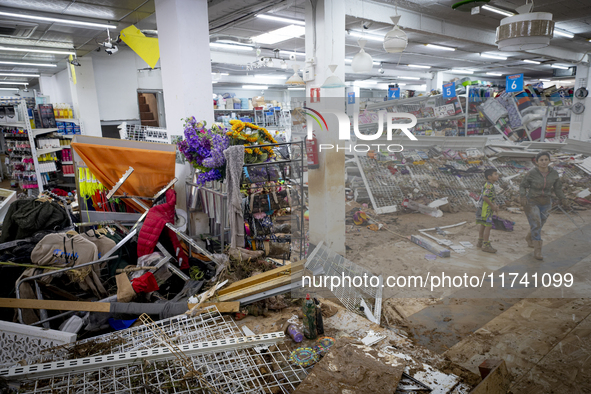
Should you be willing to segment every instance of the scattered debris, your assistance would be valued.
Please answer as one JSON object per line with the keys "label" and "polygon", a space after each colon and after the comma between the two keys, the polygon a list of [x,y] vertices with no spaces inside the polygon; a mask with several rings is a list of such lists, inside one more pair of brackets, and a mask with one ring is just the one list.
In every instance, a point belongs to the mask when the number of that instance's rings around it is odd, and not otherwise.
{"label": "scattered debris", "polygon": [[442,257],[450,257],[450,252],[448,249],[444,248],[437,244],[421,236],[417,235],[411,235],[411,241],[416,244],[426,249],[437,256]]}

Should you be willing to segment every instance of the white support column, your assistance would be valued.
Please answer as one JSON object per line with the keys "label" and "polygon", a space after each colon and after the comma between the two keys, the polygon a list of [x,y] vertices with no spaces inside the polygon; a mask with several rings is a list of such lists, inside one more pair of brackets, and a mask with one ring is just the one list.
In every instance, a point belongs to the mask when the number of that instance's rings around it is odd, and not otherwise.
{"label": "white support column", "polygon": [[427,80],[427,92],[429,92],[434,89],[440,90],[441,91],[444,80],[443,79],[443,72],[432,72],[433,78],[429,80]]}
{"label": "white support column", "polygon": [[[584,141],[589,141],[591,138],[591,94],[587,98],[581,99],[573,98],[573,104],[580,102],[584,104],[586,109],[582,114],[575,114],[571,112],[571,121],[570,125],[569,138]],[[591,67],[582,65],[578,65],[577,68],[575,83],[575,90],[581,87],[591,88],[589,84],[591,77]]]}
{"label": "white support column", "polygon": [[78,59],[81,65],[80,67],[75,67],[76,81],[76,85],[72,81],[72,77],[68,66],[68,71],[70,79],[70,87],[73,105],[73,110],[76,117],[80,118],[81,126],[84,135],[102,137],[102,131],[100,121],[99,109],[92,57],[83,57]]}
{"label": "white support column", "polygon": [[[209,40],[209,25],[207,0],[156,0],[155,3],[158,31],[163,92],[167,129],[170,135],[182,135],[184,119],[193,115],[198,121],[205,120],[209,126],[214,122],[214,116],[212,96],[213,92],[212,85]],[[185,210],[185,180],[190,171],[190,167],[187,163],[183,165],[177,164],[176,175],[179,180],[175,187],[177,194],[177,206]]]}
{"label": "white support column", "polygon": [[[316,108],[322,113],[322,108],[338,109],[344,113],[346,102],[344,88],[328,89],[320,89],[321,102],[316,107],[310,101],[310,88],[320,87],[331,73],[327,65],[334,64],[338,66],[335,73],[343,82],[345,75],[345,6],[343,0],[316,0],[315,21],[311,4],[306,1],[306,58],[316,58],[315,79],[306,84],[307,104]],[[321,240],[336,252],[345,255],[345,195],[344,190],[345,182],[345,151],[330,150],[319,154],[319,169],[310,170],[308,175],[309,191],[310,225],[309,234],[311,243],[318,244]],[[345,141],[339,141],[338,136],[339,127],[337,119],[334,115],[324,115],[329,129],[321,131],[316,123],[308,118],[307,127],[314,128],[319,144],[328,144],[344,146]],[[314,29],[317,33],[314,40]]]}

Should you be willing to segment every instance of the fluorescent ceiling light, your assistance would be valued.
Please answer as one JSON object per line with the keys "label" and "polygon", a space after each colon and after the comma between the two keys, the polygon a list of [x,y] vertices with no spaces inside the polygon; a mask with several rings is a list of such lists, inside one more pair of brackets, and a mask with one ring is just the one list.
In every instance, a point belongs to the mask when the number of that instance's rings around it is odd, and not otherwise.
{"label": "fluorescent ceiling light", "polygon": [[566,70],[570,68],[565,66],[554,64],[552,64],[551,67],[554,68],[560,69],[564,69]]}
{"label": "fluorescent ceiling light", "polygon": [[420,78],[418,77],[412,77],[402,76],[397,77],[400,79],[418,80],[420,80]]}
{"label": "fluorescent ceiling light", "polygon": [[213,72],[210,74],[215,75],[228,76],[229,74],[230,73],[221,72],[215,73],[217,72]]}
{"label": "fluorescent ceiling light", "polygon": [[287,88],[287,90],[305,90],[305,88],[289,87],[291,88]]}
{"label": "fluorescent ceiling light", "polygon": [[554,34],[565,37],[570,38],[574,38],[575,35],[572,33],[566,31],[555,29],[554,30]]}
{"label": "fluorescent ceiling light", "polygon": [[0,16],[6,16],[11,18],[15,18],[28,19],[49,22],[61,24],[66,24],[82,26],[98,28],[103,29],[113,29],[117,27],[116,25],[105,24],[88,22],[65,19],[63,19],[29,15],[17,13],[0,12]]}
{"label": "fluorescent ceiling light", "polygon": [[483,5],[481,8],[486,10],[500,14],[506,16],[511,16],[515,15],[514,13],[500,9],[499,8],[488,5]]}
{"label": "fluorescent ceiling light", "polygon": [[283,80],[287,78],[287,76],[275,75],[254,75],[255,78],[268,79],[279,79]]}
{"label": "fluorescent ceiling light", "polygon": [[281,54],[292,55],[292,54],[298,56],[305,56],[305,53],[303,53],[291,51],[280,50],[280,52]]}
{"label": "fluorescent ceiling light", "polygon": [[17,91],[21,89],[17,88],[6,88],[0,87],[0,90],[4,90]]}
{"label": "fluorescent ceiling light", "polygon": [[69,54],[75,55],[75,53],[74,52],[64,51],[49,49],[38,49],[22,48],[14,47],[0,46],[0,51],[9,51],[20,52],[41,53],[54,54],[71,55]]}
{"label": "fluorescent ceiling light", "polygon": [[305,34],[305,28],[301,26],[291,25],[278,29],[256,36],[252,37],[252,40],[258,43],[267,44],[273,44],[284,41],[294,38],[302,36]]}
{"label": "fluorescent ceiling light", "polygon": [[453,69],[449,71],[453,73],[466,74],[474,74],[474,71],[468,70]]}
{"label": "fluorescent ceiling light", "polygon": [[55,67],[58,66],[54,64],[40,63],[32,63],[24,62],[4,61],[0,61],[0,64],[11,65],[29,66],[42,67]]}
{"label": "fluorescent ceiling light", "polygon": [[408,64],[408,67],[414,68],[418,68],[429,69],[432,67],[430,66],[420,65]]}
{"label": "fluorescent ceiling light", "polygon": [[480,56],[482,57],[495,59],[502,60],[507,60],[507,57],[502,56],[498,55],[494,55],[485,53],[481,53]]}
{"label": "fluorescent ceiling light", "polygon": [[264,14],[261,14],[257,15],[257,19],[258,18],[276,21],[280,22],[284,22],[290,24],[294,24],[303,26],[305,25],[305,21],[298,20],[281,17],[272,15]]}
{"label": "fluorescent ceiling light", "polygon": [[539,79],[539,81],[544,82],[551,82],[551,80],[543,79]]}
{"label": "fluorescent ceiling light", "polygon": [[4,73],[0,73],[0,76],[18,77],[40,77],[40,74],[18,74]]}
{"label": "fluorescent ceiling light", "polygon": [[425,44],[426,47],[435,49],[451,51],[455,51],[457,49],[455,48],[449,47],[437,45],[435,44]]}
{"label": "fluorescent ceiling light", "polygon": [[[352,59],[345,58],[345,63],[349,64],[352,63]],[[372,64],[375,65],[380,65],[383,63],[379,61],[373,61]]]}
{"label": "fluorescent ceiling light", "polygon": [[260,85],[244,85],[243,84],[242,89],[260,90],[264,90],[268,89],[268,86]]}
{"label": "fluorescent ceiling light", "polygon": [[408,84],[404,83],[398,83],[399,86],[405,86]]}
{"label": "fluorescent ceiling light", "polygon": [[496,76],[500,76],[504,75],[502,73],[488,72],[485,74],[490,75]]}
{"label": "fluorescent ceiling light", "polygon": [[527,63],[536,64],[541,64],[541,62],[536,61],[527,59],[523,59],[522,61]]}
{"label": "fluorescent ceiling light", "polygon": [[351,30],[349,30],[348,33],[350,36],[363,38],[369,41],[378,41],[383,42],[384,38],[384,36],[377,35],[368,33]]}
{"label": "fluorescent ceiling light", "polygon": [[0,84],[11,85],[29,85],[29,83],[27,82],[13,82],[1,81]]}
{"label": "fluorescent ceiling light", "polygon": [[209,45],[213,48],[217,48],[229,50],[246,51],[252,51],[254,48],[250,46],[241,45],[227,44],[215,42],[211,42]]}
{"label": "fluorescent ceiling light", "polygon": [[212,84],[218,83],[218,81],[212,81]]}

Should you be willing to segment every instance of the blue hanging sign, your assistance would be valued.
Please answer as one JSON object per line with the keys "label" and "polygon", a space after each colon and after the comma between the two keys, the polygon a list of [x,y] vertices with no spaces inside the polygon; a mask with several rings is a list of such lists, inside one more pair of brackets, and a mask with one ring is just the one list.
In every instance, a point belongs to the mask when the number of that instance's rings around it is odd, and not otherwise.
{"label": "blue hanging sign", "polygon": [[349,92],[348,95],[348,104],[355,104],[355,92]]}
{"label": "blue hanging sign", "polygon": [[448,98],[455,97],[456,95],[456,93],[455,82],[451,82],[449,83],[443,84],[443,92],[442,94],[443,98]]}
{"label": "blue hanging sign", "polygon": [[516,74],[514,75],[510,75],[506,76],[506,91],[509,92],[520,92],[524,90],[524,78],[523,74]]}
{"label": "blue hanging sign", "polygon": [[388,90],[388,99],[399,99],[400,97],[400,88],[398,87],[390,86]]}

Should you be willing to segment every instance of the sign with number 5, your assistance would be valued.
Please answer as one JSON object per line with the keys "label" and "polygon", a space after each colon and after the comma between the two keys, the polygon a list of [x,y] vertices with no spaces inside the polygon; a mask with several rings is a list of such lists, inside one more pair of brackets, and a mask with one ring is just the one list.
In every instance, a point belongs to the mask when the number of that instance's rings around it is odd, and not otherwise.
{"label": "sign with number 5", "polygon": [[515,75],[510,75],[506,76],[506,91],[509,92],[520,92],[524,90],[524,78],[523,74],[517,74]]}
{"label": "sign with number 5", "polygon": [[443,92],[442,94],[443,98],[448,98],[455,97],[456,95],[455,82],[451,82],[449,83],[443,84]]}

